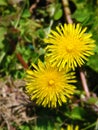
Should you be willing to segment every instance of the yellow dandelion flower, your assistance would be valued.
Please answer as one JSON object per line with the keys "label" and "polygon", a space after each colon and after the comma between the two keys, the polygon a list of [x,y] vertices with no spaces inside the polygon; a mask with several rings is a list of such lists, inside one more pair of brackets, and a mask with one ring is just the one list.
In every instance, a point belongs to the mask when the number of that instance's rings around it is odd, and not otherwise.
{"label": "yellow dandelion flower", "polygon": [[65,67],[67,65],[68,68],[72,68],[74,71],[75,67],[83,65],[85,61],[87,61],[89,56],[94,54],[92,50],[93,50],[95,46],[94,42],[95,41],[91,38],[92,34],[87,34],[86,32],[87,28],[82,29],[82,27],[78,23],[75,27],[75,24],[64,24],[64,26],[61,25],[56,27],[56,31],[52,30],[51,31],[47,38],[44,39],[45,43],[49,43],[48,44],[46,48],[47,52],[48,52],[47,56],[49,56],[51,64],[52,62],[54,66],[60,67],[60,69]]}
{"label": "yellow dandelion flower", "polygon": [[77,125],[75,126],[77,127],[73,128],[73,125],[68,125],[67,128],[67,130],[79,130],[79,126]]}
{"label": "yellow dandelion flower", "polygon": [[70,73],[64,70],[60,70],[60,72],[57,67],[53,67],[48,61],[45,61],[45,63],[42,63],[39,59],[37,67],[35,64],[32,64],[32,65],[34,68],[34,70],[27,70],[27,75],[26,79],[27,83],[26,88],[27,93],[31,96],[31,99],[36,101],[36,104],[41,105],[45,107],[47,106],[50,107],[57,107],[55,106],[60,105],[61,107],[62,103],[63,103],[67,102],[67,98],[71,98],[71,95],[73,95],[75,91],[75,86],[70,84],[76,82],[74,74],[74,72],[72,72]]}

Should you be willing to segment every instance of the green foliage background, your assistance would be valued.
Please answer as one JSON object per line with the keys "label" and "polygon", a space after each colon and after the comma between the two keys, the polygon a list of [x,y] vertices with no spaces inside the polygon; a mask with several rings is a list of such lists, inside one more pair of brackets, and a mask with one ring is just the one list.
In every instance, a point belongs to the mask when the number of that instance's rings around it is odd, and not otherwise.
{"label": "green foliage background", "polygon": [[[44,56],[45,52],[44,48],[45,46],[43,39],[49,33],[51,28],[53,29],[57,25],[61,23],[67,22],[65,18],[62,4],[61,0],[39,0],[39,2],[30,0],[0,0],[0,78],[3,79],[7,76],[12,76],[13,80],[18,79],[24,79],[25,75],[25,71],[32,62],[36,63],[38,59],[44,60]],[[89,88],[92,95],[94,94],[97,96],[92,96],[84,102],[81,100],[84,98],[85,94],[83,90],[79,76],[79,73],[77,69],[78,82],[77,85],[78,90],[75,95],[74,101],[69,101],[69,104],[64,104],[61,108],[52,109],[44,108],[36,106],[32,106],[33,108],[32,113],[32,117],[37,117],[28,122],[24,121],[20,125],[16,125],[13,121],[11,124],[15,129],[20,130],[59,130],[62,128],[66,130],[66,126],[69,124],[78,125],[80,130],[98,130],[98,72],[98,0],[72,0],[68,2],[72,14],[72,18],[75,23],[81,23],[83,27],[88,27],[88,32],[92,32],[93,36],[95,40],[96,47],[94,51],[95,55],[90,57],[89,60],[84,67]],[[2,129],[2,125],[0,130],[7,129],[6,124]],[[2,123],[1,119],[0,123]]]}

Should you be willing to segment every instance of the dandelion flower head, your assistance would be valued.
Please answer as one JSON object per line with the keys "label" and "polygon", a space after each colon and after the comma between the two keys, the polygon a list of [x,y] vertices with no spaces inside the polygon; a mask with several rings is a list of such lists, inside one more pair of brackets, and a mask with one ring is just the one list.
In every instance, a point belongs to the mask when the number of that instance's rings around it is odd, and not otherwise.
{"label": "dandelion flower head", "polygon": [[56,27],[56,31],[52,30],[51,31],[47,38],[44,39],[44,42],[48,44],[46,48],[47,52],[48,52],[47,57],[48,55],[52,64],[53,62],[53,66],[55,65],[60,68],[64,68],[66,65],[68,69],[69,68],[70,68],[74,70],[77,66],[81,66],[82,65],[87,61],[89,56],[94,54],[93,52],[94,46],[95,48],[94,40],[91,38],[92,34],[90,34],[86,33],[87,28],[85,27],[83,30],[82,28],[79,23],[75,27],[75,24],[64,24],[64,26],[61,25]]}
{"label": "dandelion flower head", "polygon": [[31,100],[37,101],[36,102],[36,104],[41,105],[45,107],[50,107],[54,108],[58,106],[56,105],[62,105],[62,103],[66,103],[68,98],[71,98],[75,91],[75,86],[70,83],[72,83],[76,82],[74,74],[74,72],[69,73],[69,72],[62,70],[58,70],[58,69],[55,65],[54,67],[50,64],[48,60],[44,63],[39,60],[38,63],[38,65],[32,64],[34,70],[27,70],[27,75],[26,79],[27,83],[26,88],[27,93],[31,96]]}
{"label": "dandelion flower head", "polygon": [[68,125],[67,128],[67,130],[79,130],[79,126],[77,124],[74,129],[73,125]]}

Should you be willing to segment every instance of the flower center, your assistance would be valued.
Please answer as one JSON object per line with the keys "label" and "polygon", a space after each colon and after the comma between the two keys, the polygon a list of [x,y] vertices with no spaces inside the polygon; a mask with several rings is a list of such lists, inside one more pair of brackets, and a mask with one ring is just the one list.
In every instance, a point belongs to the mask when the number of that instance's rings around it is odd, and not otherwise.
{"label": "flower center", "polygon": [[67,53],[68,52],[72,52],[73,50],[73,46],[72,45],[68,45],[66,48]]}
{"label": "flower center", "polygon": [[52,86],[54,84],[54,80],[49,80],[48,82],[49,86]]}

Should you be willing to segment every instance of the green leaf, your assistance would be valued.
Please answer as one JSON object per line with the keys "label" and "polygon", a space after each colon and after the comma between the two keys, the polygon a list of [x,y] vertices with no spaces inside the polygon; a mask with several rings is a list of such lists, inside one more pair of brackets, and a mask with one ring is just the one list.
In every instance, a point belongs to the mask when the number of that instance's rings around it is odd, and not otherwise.
{"label": "green leaf", "polygon": [[96,55],[90,57],[88,63],[87,61],[87,65],[95,71],[98,72],[98,54],[94,54]]}
{"label": "green leaf", "polygon": [[6,6],[7,5],[7,1],[5,0],[0,0],[0,6]]}
{"label": "green leaf", "polygon": [[26,125],[23,125],[18,128],[21,130],[30,130],[30,127]]}
{"label": "green leaf", "polygon": [[71,118],[77,120],[75,119],[79,120],[83,120],[83,116],[85,113],[84,109],[80,107],[76,107],[72,110],[71,114]]}
{"label": "green leaf", "polygon": [[87,101],[87,103],[92,104],[94,104],[98,102],[98,98],[94,97],[90,97]]}
{"label": "green leaf", "polygon": [[97,118],[95,130],[98,130],[98,120]]}
{"label": "green leaf", "polygon": [[40,37],[40,38],[44,38],[45,37],[45,33],[43,29],[39,29],[38,31],[37,29],[37,32]]}
{"label": "green leaf", "polygon": [[3,49],[4,45],[2,42],[4,39],[4,34],[5,34],[7,29],[3,27],[0,27],[0,49]]}
{"label": "green leaf", "polygon": [[87,9],[83,10],[84,9],[79,9],[77,10],[76,10],[72,17],[74,18],[79,22],[81,22],[88,21],[88,20],[90,17],[90,11],[89,13]]}
{"label": "green leaf", "polygon": [[62,9],[59,9],[59,10],[55,12],[54,16],[54,20],[59,20],[62,16],[63,12]]}
{"label": "green leaf", "polygon": [[5,52],[1,51],[0,54],[0,63],[1,63],[6,54]]}
{"label": "green leaf", "polygon": [[25,9],[22,15],[22,18],[27,18],[31,16],[30,11],[27,9]]}

